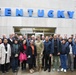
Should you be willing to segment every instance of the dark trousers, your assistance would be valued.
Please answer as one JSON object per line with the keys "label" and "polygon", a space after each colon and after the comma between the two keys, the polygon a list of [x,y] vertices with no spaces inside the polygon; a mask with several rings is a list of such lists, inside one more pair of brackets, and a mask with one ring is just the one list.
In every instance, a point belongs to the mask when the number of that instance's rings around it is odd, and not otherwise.
{"label": "dark trousers", "polygon": [[26,69],[26,60],[24,60],[21,64],[21,66],[22,70]]}
{"label": "dark trousers", "polygon": [[6,63],[1,65],[1,69],[2,73],[8,72],[8,67],[9,65],[10,64]]}
{"label": "dark trousers", "polygon": [[36,59],[35,55],[32,55],[31,61],[29,63],[29,69],[32,69],[34,66],[36,69]]}
{"label": "dark trousers", "polygon": [[42,61],[42,67],[44,67],[45,59],[43,54]]}
{"label": "dark trousers", "polygon": [[12,70],[14,71],[18,69],[18,58],[13,58],[11,59],[12,63]]}
{"label": "dark trousers", "polygon": [[29,69],[32,69],[33,67],[33,65],[31,64],[29,64]]}
{"label": "dark trousers", "polygon": [[51,69],[51,57],[49,55],[45,55],[45,68],[48,69],[46,68]]}
{"label": "dark trousers", "polygon": [[37,68],[36,67],[36,59],[35,55],[32,55],[32,63],[33,67]]}
{"label": "dark trousers", "polygon": [[75,54],[74,63],[74,69],[76,69],[76,56]]}

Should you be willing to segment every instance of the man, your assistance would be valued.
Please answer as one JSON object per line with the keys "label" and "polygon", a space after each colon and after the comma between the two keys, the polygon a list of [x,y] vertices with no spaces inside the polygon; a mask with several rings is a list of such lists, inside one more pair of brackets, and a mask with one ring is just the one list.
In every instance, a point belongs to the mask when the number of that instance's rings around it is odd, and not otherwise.
{"label": "man", "polygon": [[70,50],[69,49],[68,60],[68,69],[71,69],[69,70],[74,71],[74,52],[73,45],[74,45],[72,41],[72,38],[69,38],[68,41],[69,48]]}
{"label": "man", "polygon": [[61,41],[60,43],[59,37],[58,39],[56,34],[54,34],[54,38],[52,40],[52,50],[54,51],[53,56],[53,71],[57,70],[58,72],[59,70],[59,65],[60,67],[59,62],[59,58],[61,46]]}
{"label": "man", "polygon": [[38,70],[41,71],[42,63],[42,53],[44,49],[44,45],[41,39],[40,38],[40,34],[39,36],[38,34],[37,39],[35,42],[36,47],[37,51],[37,62]]}
{"label": "man", "polygon": [[8,42],[12,48],[13,42],[13,38],[12,34],[10,34],[8,40]]}
{"label": "man", "polygon": [[73,48],[74,60],[74,69],[76,69],[76,39],[75,37],[74,42]]}
{"label": "man", "polygon": [[45,70],[46,72],[47,68],[49,73],[51,69],[51,60],[52,54],[53,52],[51,48],[52,46],[51,41],[50,43],[49,38],[50,37],[46,36],[44,44],[44,53],[45,65],[44,72]]}
{"label": "man", "polygon": [[[13,41],[13,36],[14,35],[10,34],[8,40],[9,45],[10,43],[11,49],[12,51]],[[11,67],[11,57],[10,59],[9,70]]]}
{"label": "man", "polygon": [[32,40],[34,41],[34,44],[36,39],[34,34],[33,36],[32,34],[31,39]]}
{"label": "man", "polygon": [[72,42],[74,45],[74,35],[72,33],[71,38],[72,38]]}
{"label": "man", "polygon": [[6,35],[4,33],[2,36],[2,43],[6,37]]}
{"label": "man", "polygon": [[54,36],[50,35],[49,40],[50,41],[52,41],[53,37]]}

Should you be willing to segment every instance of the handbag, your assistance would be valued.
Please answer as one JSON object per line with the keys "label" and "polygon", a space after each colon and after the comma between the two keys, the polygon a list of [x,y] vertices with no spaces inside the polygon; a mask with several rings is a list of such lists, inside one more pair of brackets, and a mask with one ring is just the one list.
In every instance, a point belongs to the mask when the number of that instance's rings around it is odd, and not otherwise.
{"label": "handbag", "polygon": [[27,55],[24,53],[20,53],[19,59],[20,61],[21,62],[25,60],[27,60]]}

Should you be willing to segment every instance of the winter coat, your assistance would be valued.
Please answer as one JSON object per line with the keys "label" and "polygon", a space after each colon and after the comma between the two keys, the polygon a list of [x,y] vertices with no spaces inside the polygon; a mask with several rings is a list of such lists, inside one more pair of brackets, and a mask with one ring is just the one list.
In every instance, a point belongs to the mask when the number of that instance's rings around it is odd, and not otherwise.
{"label": "winter coat", "polygon": [[[32,50],[31,46],[28,46],[27,53],[27,57],[30,56],[30,58],[28,58],[27,62],[29,63],[27,64],[32,64],[32,57],[33,53],[32,55]],[[34,46],[34,56],[37,56],[37,53],[36,46]]]}
{"label": "winter coat", "polygon": [[76,43],[74,43],[73,48],[73,54],[76,55]]}
{"label": "winter coat", "polygon": [[11,52],[11,58],[14,58],[17,53],[19,56],[20,51],[19,50],[19,45],[17,44],[13,44]]}
{"label": "winter coat", "polygon": [[61,49],[60,54],[65,55],[65,54],[69,54],[69,50],[70,51],[68,44],[67,46],[67,43],[63,44],[61,44]]}
{"label": "winter coat", "polygon": [[48,54],[47,55],[54,53],[53,52],[52,47],[52,43],[50,41],[46,42],[45,40],[44,45],[44,55]]}
{"label": "winter coat", "polygon": [[[61,47],[61,42],[57,37],[57,51],[56,56],[58,53],[59,51],[60,53]],[[54,47],[54,39],[52,39],[52,46],[53,54],[55,52]]]}
{"label": "winter coat", "polygon": [[9,44],[7,44],[7,52],[3,43],[1,44],[0,45],[0,56],[1,60],[0,58],[0,64],[5,64],[5,63],[6,53],[7,55],[6,63],[10,63],[11,52],[11,48]]}

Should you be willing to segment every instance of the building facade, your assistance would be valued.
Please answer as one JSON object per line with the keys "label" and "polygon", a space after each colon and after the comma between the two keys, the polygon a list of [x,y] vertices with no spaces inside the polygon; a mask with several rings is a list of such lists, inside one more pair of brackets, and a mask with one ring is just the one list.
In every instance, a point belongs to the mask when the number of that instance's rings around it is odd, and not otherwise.
{"label": "building facade", "polygon": [[[32,34],[37,33],[44,34],[42,33],[49,34],[53,34],[55,33],[60,34],[62,35],[67,34],[68,36],[72,34],[76,34],[76,11],[75,13],[76,9],[76,0],[0,0],[0,36],[1,38],[2,34],[6,34],[7,36],[12,33],[19,33],[19,32],[23,34]],[[41,10],[42,13],[42,9],[44,11],[44,15],[42,16],[38,16],[38,10]],[[17,13],[17,9],[19,10],[23,10],[22,16],[18,14]],[[11,14],[12,15],[7,15],[10,14],[9,12],[7,13],[5,13],[5,9],[11,9]],[[75,12],[72,14],[72,18],[69,18],[68,11],[73,12]],[[58,11],[62,11],[64,12],[60,14],[60,17],[62,18],[58,18]],[[29,9],[32,9],[33,11],[32,16],[29,15],[31,15],[30,13],[32,12],[28,13]],[[49,17],[48,15],[49,9],[50,10],[54,11],[52,12],[51,13]],[[63,16],[64,13],[64,18]],[[21,15],[21,12],[20,13]]]}

